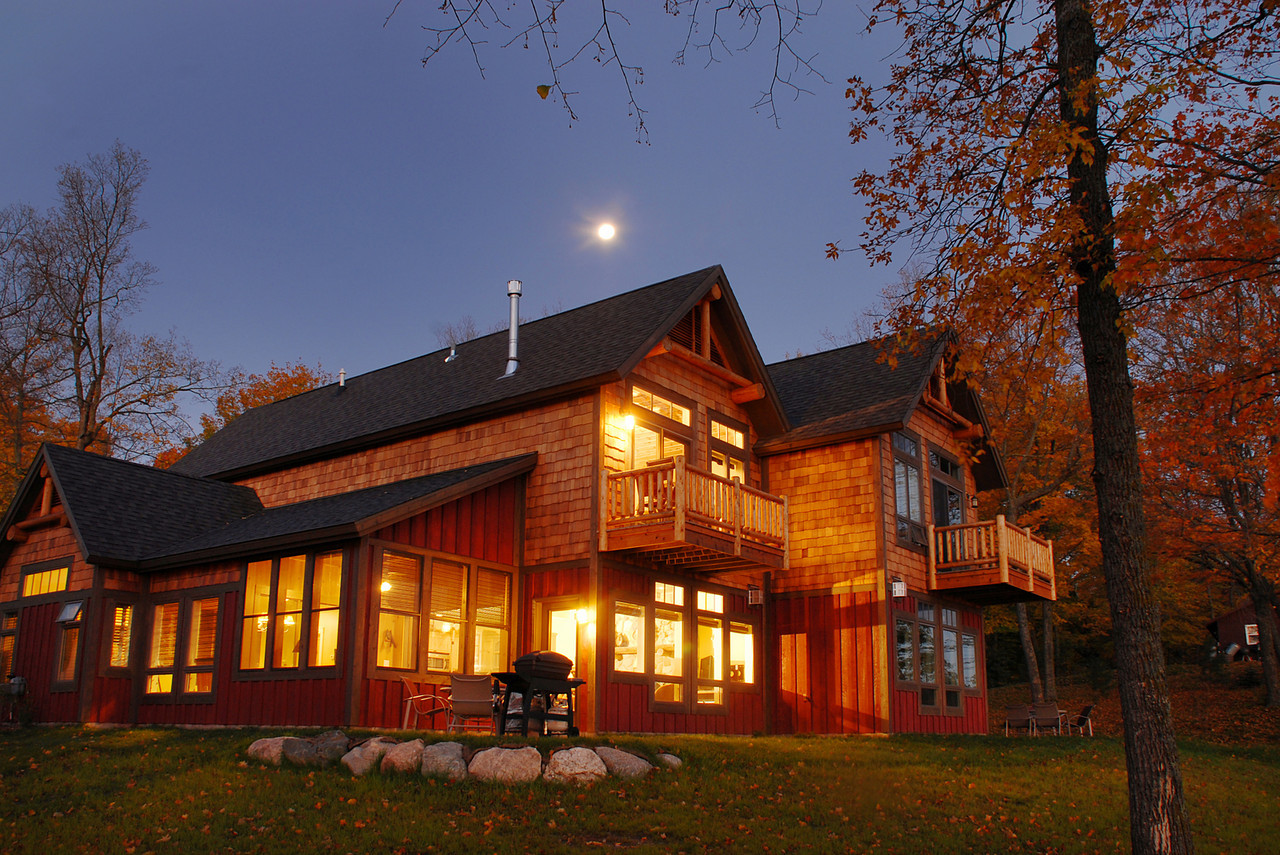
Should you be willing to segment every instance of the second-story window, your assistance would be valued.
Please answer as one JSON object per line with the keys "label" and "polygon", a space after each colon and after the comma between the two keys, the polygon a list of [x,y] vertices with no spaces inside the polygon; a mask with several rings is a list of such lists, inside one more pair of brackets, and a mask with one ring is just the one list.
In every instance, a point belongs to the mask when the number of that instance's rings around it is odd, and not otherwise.
{"label": "second-story window", "polygon": [[904,432],[893,433],[892,442],[894,458],[894,472],[897,536],[900,543],[921,546],[925,545],[924,511],[921,470],[920,441]]}
{"label": "second-story window", "polygon": [[747,483],[747,465],[748,456],[746,452],[747,428],[744,424],[713,413],[709,418],[709,434],[708,443],[710,467],[712,473],[721,477],[732,479],[736,478],[743,483]]}
{"label": "second-story window", "polygon": [[931,448],[929,455],[932,484],[932,508],[933,524],[938,527],[960,525],[964,523],[963,512],[964,495],[963,484],[963,470],[958,462]]}
{"label": "second-story window", "polygon": [[630,412],[635,422],[632,434],[632,468],[640,468],[652,462],[683,455],[688,457],[693,438],[692,422],[693,404],[673,394],[658,389],[634,385],[631,389],[631,403]]}

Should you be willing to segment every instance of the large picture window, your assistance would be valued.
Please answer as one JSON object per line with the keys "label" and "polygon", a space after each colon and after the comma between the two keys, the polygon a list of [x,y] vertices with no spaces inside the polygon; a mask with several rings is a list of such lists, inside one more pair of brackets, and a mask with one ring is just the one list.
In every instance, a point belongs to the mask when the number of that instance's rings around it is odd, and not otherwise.
{"label": "large picture window", "polygon": [[755,685],[756,677],[755,625],[750,616],[728,614],[725,594],[666,582],[653,582],[651,597],[619,598],[613,603],[613,675],[625,681],[650,683],[654,709],[724,711],[731,687]]}
{"label": "large picture window", "polygon": [[956,609],[937,605],[926,600],[917,600],[915,613],[898,612],[895,618],[895,674],[899,688],[914,690],[918,693],[920,712],[927,714],[963,714],[963,695],[975,695],[980,693],[978,669],[978,644],[976,631],[961,626],[960,615]]}
{"label": "large picture window", "polygon": [[211,596],[157,604],[151,609],[151,625],[147,640],[145,693],[150,696],[211,695],[213,688],[221,597]]}
{"label": "large picture window", "polygon": [[328,668],[337,665],[344,566],[343,552],[300,554],[249,562],[246,569],[243,617],[241,622],[239,664],[241,672],[295,672],[308,668]]}
{"label": "large picture window", "polygon": [[510,663],[511,573],[507,569],[477,564],[464,558],[387,547],[380,551],[378,627],[374,666],[405,671],[485,674],[506,670]]}

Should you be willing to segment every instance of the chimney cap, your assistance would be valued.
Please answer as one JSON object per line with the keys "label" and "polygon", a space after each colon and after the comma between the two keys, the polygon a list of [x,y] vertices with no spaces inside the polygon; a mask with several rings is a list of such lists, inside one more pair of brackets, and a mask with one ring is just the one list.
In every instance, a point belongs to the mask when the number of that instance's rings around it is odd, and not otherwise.
{"label": "chimney cap", "polygon": [[521,280],[516,279],[508,280],[507,289],[508,296],[516,296],[521,294],[522,284]]}

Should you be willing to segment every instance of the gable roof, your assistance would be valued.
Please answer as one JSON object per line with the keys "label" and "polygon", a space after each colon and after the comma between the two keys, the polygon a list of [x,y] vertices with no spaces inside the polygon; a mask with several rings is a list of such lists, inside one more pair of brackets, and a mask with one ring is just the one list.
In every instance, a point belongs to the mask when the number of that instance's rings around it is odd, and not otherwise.
{"label": "gable roof", "polygon": [[146,571],[244,555],[248,550],[265,550],[356,537],[534,469],[536,454],[528,454],[288,505],[265,509],[252,489],[205,478],[194,477],[62,447],[45,445],[37,456],[4,521],[5,531],[21,508],[29,506],[42,464],[47,467],[85,561],[94,564]]}
{"label": "gable roof", "polygon": [[903,427],[921,401],[935,366],[951,342],[950,336],[928,337],[917,350],[899,353],[895,366],[878,359],[885,348],[882,340],[874,340],[772,364],[768,368],[792,427],[787,436],[760,444],[759,451],[790,449],[881,433]]}
{"label": "gable roof", "polygon": [[[188,474],[231,479],[380,444],[590,390],[625,377],[716,284],[721,287],[724,324],[736,338],[734,353],[739,370],[768,385],[768,376],[720,267],[713,266],[519,326],[519,368],[512,376],[503,376],[508,354],[507,330],[456,345],[456,358],[446,363],[447,348],[384,368],[246,412],[177,462],[172,470]],[[765,401],[755,406],[770,409],[777,425],[786,423],[771,387]]]}
{"label": "gable roof", "polygon": [[[936,367],[956,341],[955,334],[941,329],[925,332],[918,347],[894,351],[894,364],[879,358],[894,345],[882,338],[772,364],[767,367],[792,428],[787,434],[757,443],[756,450],[761,456],[863,438],[902,429],[920,405]],[[1008,483],[1001,460],[986,440],[991,430],[976,394],[964,383],[947,383],[952,408],[968,422],[983,425],[982,452],[974,466],[974,475],[980,489],[994,488]]]}

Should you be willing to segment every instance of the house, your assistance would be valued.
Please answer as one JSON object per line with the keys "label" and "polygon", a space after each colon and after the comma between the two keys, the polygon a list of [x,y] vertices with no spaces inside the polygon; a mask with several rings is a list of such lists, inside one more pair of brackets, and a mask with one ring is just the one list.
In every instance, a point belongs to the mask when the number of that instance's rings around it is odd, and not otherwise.
{"label": "house", "polygon": [[0,667],[25,679],[31,714],[40,722],[398,727],[406,681],[441,686],[451,672],[492,673],[529,650],[555,649],[571,657],[580,678],[579,724],[592,731],[751,733],[986,732],[987,726],[983,605],[1055,596],[1052,545],[1003,520],[977,520],[975,492],[1005,483],[976,397],[945,375],[952,338],[937,334],[890,366],[872,342],[769,365],[762,361],[722,268],[713,266],[248,411],[166,472],[50,445],[41,448],[0,527]]}
{"label": "house", "polygon": [[[1252,601],[1246,601],[1243,605],[1219,616],[1205,626],[1215,641],[1215,650],[1233,661],[1261,659],[1260,638],[1256,608]],[[1275,612],[1275,620],[1280,626],[1280,607]]]}

